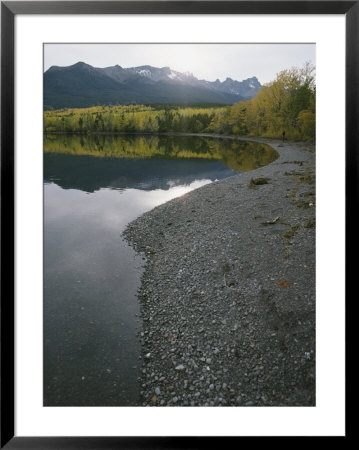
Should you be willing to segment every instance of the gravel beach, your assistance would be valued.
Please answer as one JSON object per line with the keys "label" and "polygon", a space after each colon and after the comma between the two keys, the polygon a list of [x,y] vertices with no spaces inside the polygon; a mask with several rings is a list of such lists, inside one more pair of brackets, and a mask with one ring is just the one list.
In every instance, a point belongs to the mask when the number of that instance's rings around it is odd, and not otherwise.
{"label": "gravel beach", "polygon": [[139,296],[143,326],[140,336],[142,347],[141,395],[144,406],[315,406],[315,149],[313,144],[283,143],[259,138],[253,140],[271,145],[279,152],[279,158],[270,165],[209,184],[153,209],[129,224],[124,233],[125,238],[146,260]]}

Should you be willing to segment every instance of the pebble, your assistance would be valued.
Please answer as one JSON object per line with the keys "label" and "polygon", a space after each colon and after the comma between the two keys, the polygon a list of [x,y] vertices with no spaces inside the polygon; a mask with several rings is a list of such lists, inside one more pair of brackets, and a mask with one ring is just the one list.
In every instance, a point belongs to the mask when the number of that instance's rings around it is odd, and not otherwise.
{"label": "pebble", "polygon": [[[254,171],[244,172],[200,188],[153,209],[128,225],[124,235],[139,253],[153,248],[146,260],[146,269],[139,292],[143,322],[141,333],[143,347],[141,381],[143,389],[141,404],[153,406],[152,395],[159,396],[156,405],[227,406],[313,406],[315,402],[315,353],[305,353],[315,347],[315,228],[305,227],[315,215],[315,208],[298,208],[295,203],[303,200],[303,194],[314,206],[314,184],[300,180],[314,170],[315,153],[301,149],[300,144],[289,144],[277,149],[281,155],[279,159]],[[268,184],[253,189],[247,188],[251,178],[268,177]],[[299,226],[295,241],[282,235]],[[263,222],[273,221],[274,217],[280,217],[275,223],[263,227]],[[177,225],[168,227],[168,222]],[[303,161],[299,166],[295,161]]]}

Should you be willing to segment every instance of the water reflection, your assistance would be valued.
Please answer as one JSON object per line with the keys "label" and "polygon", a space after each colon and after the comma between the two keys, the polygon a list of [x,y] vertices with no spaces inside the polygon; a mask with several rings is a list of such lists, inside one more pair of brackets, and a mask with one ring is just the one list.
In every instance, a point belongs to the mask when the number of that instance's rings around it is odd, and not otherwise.
{"label": "water reflection", "polygon": [[[91,192],[103,186],[120,189],[137,188],[145,190],[165,189],[174,184],[188,184],[198,179],[221,179],[239,171],[249,171],[272,162],[278,157],[277,151],[268,145],[252,142],[189,136],[117,136],[91,135],[87,137],[78,135],[45,135],[44,142],[45,158],[45,179],[51,179],[65,188],[73,187]],[[83,157],[81,158],[70,158],[70,154]],[[51,154],[56,154],[56,159],[52,161]]]}
{"label": "water reflection", "polygon": [[103,188],[91,194],[75,189],[63,189],[54,183],[45,184],[44,246],[44,404],[50,406],[91,406],[136,405],[139,401],[139,388],[138,383],[140,346],[136,335],[139,306],[136,299],[136,292],[140,283],[142,261],[121,238],[121,233],[129,222],[147,210],[210,181],[204,180],[186,186],[175,186],[166,190],[143,191],[131,189],[120,192],[112,189]]}
{"label": "water reflection", "polygon": [[225,178],[236,173],[227,167],[220,161],[187,161],[140,159],[104,158],[97,158],[90,156],[80,156],[65,154],[57,154],[47,153],[44,157],[44,173],[46,182],[53,182],[65,189],[77,189],[88,192],[94,192],[104,187],[121,190],[136,189],[144,191],[151,191],[160,189],[167,190],[171,187],[190,184],[197,180],[204,179],[212,180]]}
{"label": "water reflection", "polygon": [[[226,165],[226,155],[236,153],[231,142],[227,153],[212,139],[194,138],[189,139],[153,137],[118,137],[110,139],[103,136],[88,138],[77,136],[52,136],[45,139],[44,174],[44,405],[51,406],[121,406],[140,404],[138,379],[140,367],[140,344],[137,337],[139,308],[136,297],[142,269],[142,261],[122,239],[121,234],[128,223],[146,211],[168,200],[214,180],[233,175],[235,169]],[[250,145],[248,155],[239,155],[235,164],[247,167],[257,164],[262,165],[271,158],[263,146],[256,150]]]}

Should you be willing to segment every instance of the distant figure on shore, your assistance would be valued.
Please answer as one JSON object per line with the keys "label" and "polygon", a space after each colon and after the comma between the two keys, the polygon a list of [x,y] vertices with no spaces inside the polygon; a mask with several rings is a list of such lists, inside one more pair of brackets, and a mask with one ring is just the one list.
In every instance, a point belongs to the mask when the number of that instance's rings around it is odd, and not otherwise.
{"label": "distant figure on shore", "polygon": [[285,131],[283,131],[282,134],[282,141],[284,144],[285,138]]}

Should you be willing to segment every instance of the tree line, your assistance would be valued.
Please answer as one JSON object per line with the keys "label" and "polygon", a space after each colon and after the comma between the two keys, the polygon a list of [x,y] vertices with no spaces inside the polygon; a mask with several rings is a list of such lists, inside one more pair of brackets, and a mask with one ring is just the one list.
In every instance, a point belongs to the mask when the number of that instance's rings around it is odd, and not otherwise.
{"label": "tree line", "polygon": [[274,81],[265,84],[254,98],[237,103],[231,106],[205,105],[165,105],[161,104],[149,105],[101,106],[86,108],[63,109],[44,112],[44,130],[47,134],[51,132],[87,134],[94,133],[158,133],[171,132],[194,133],[210,133],[279,138],[284,130],[287,138],[297,140],[315,140],[315,96],[316,92],[314,67],[307,62],[303,67],[296,67],[280,72]]}
{"label": "tree line", "polygon": [[263,86],[256,96],[250,100],[240,102],[222,111],[218,111],[210,127],[210,131],[220,133],[230,133],[238,135],[246,135],[279,138],[284,130],[287,138],[297,140],[301,139],[308,140],[315,140],[315,97],[316,91],[314,71],[314,67],[307,62],[302,68],[295,67],[289,70],[285,70],[279,73],[275,80]]}

